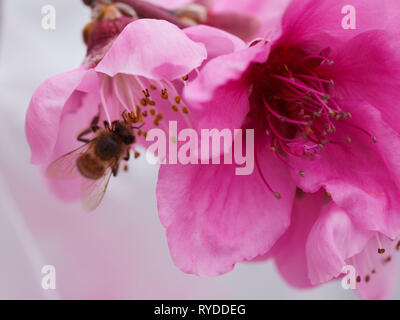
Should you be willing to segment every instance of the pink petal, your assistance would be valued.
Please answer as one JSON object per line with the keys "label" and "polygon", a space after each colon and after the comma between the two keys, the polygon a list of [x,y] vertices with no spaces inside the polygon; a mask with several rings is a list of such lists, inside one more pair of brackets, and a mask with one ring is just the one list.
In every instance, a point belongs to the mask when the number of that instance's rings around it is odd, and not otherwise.
{"label": "pink petal", "polygon": [[295,187],[290,181],[286,169],[276,157],[262,150],[258,155],[262,168],[274,168],[274,170],[265,170],[264,174],[271,185],[283,195],[280,200],[276,199],[263,183],[257,170],[248,176],[236,176],[234,165],[162,165],[160,169],[157,191],[158,206],[160,219],[167,231],[168,242],[172,257],[177,266],[185,272],[205,276],[215,276],[231,271],[237,262],[251,259],[268,251],[289,225],[289,219]]}
{"label": "pink petal", "polygon": [[198,78],[197,78],[185,89],[185,96],[190,102],[197,103],[211,102],[214,97],[214,92],[219,88],[228,85],[232,82],[239,82],[246,85],[243,81],[244,74],[251,63],[261,62],[265,62],[269,56],[270,46],[262,43],[255,46],[229,54],[218,57],[210,61],[202,70]]}
{"label": "pink petal", "polygon": [[[346,0],[329,0],[325,1],[303,0],[294,0],[289,6],[283,17],[283,33],[285,40],[289,42],[293,45],[298,44],[302,45],[306,44],[319,45],[323,44],[329,46],[329,38],[332,37],[345,41],[365,31],[375,29],[382,29],[386,27],[394,16],[399,12],[399,2],[395,0],[375,1],[355,0],[350,3]],[[341,24],[345,14],[342,14],[342,8],[350,4],[356,9],[356,29],[344,29]]]}
{"label": "pink petal", "polygon": [[207,55],[204,46],[189,39],[182,30],[170,23],[162,20],[144,19],[140,19],[131,23],[123,30],[101,62],[96,66],[96,71],[105,73],[111,76],[121,73],[143,76],[152,79],[164,79],[173,80],[184,76],[188,74],[194,69],[200,66]]}
{"label": "pink petal", "polygon": [[[398,30],[397,35],[383,30],[374,30],[360,34],[350,41],[338,49],[334,57],[334,66],[330,68],[325,68],[324,72],[327,72],[328,77],[334,80],[336,89],[341,95],[354,99],[361,99],[367,101],[378,109],[382,114],[383,119],[393,128],[400,133],[400,119],[398,115],[396,104],[392,102],[400,100],[400,92],[398,89],[400,85],[400,61],[398,43]],[[362,55],[358,54],[362,51]]]}
{"label": "pink petal", "polygon": [[59,122],[63,107],[68,99],[83,79],[87,71],[83,69],[77,69],[51,78],[47,80],[37,89],[32,98],[26,116],[26,123],[25,128],[27,139],[31,149],[31,162],[34,164],[42,164],[50,155],[56,142],[56,138],[58,133]]}
{"label": "pink petal", "polygon": [[[60,118],[57,139],[52,153],[42,170],[44,174],[48,164],[59,157],[76,149],[83,145],[83,143],[77,140],[79,133],[86,129],[98,112],[99,98],[97,94],[85,94],[81,92],[75,92],[65,105],[62,114]],[[72,201],[80,199],[81,193],[81,178],[73,179],[53,179],[46,177],[46,181],[51,191],[60,199],[64,201]]]}
{"label": "pink petal", "polygon": [[308,276],[308,272],[306,252],[306,242],[310,231],[313,225],[320,215],[325,201],[325,192],[322,190],[314,194],[302,194],[296,197],[293,208],[292,213],[290,226],[284,235],[280,238],[271,251],[278,269],[283,278],[292,286],[299,288],[307,288],[312,286]]}
{"label": "pink petal", "polygon": [[[398,252],[396,252],[396,243],[381,235],[381,242],[385,249],[385,253],[382,255],[377,253],[377,241],[375,237],[369,240],[367,245],[362,252],[349,261],[349,263],[355,263],[355,266],[357,273],[361,278],[361,282],[357,284],[357,293],[360,298],[365,299],[390,299],[395,291],[398,277]],[[366,278],[368,275],[370,280],[366,283]],[[390,261],[386,260],[390,257]],[[374,273],[370,272],[374,269]]]}
{"label": "pink petal", "polygon": [[185,88],[184,93],[185,99],[192,108],[197,108],[202,110],[202,114],[198,117],[197,124],[197,128],[229,128],[233,129],[237,128],[241,128],[246,115],[249,111],[249,101],[248,99],[249,87],[244,78],[245,71],[252,62],[263,61],[267,59],[269,52],[269,47],[262,44],[253,47],[215,58],[205,65],[198,77]]}
{"label": "pink petal", "polygon": [[329,281],[337,277],[341,274],[343,266],[347,265],[346,260],[362,251],[373,233],[357,227],[346,213],[332,202],[325,209],[313,226],[306,242],[306,250],[309,278],[312,284],[318,284]]}
{"label": "pink petal", "polygon": [[198,25],[192,27],[186,28],[184,31],[187,36],[192,40],[196,42],[202,43],[206,47],[207,53],[207,59],[210,60],[221,55],[232,53],[238,51],[247,47],[245,43],[239,38],[231,34],[216,28],[211,27],[203,25]]}
{"label": "pink petal", "polygon": [[246,40],[251,40],[258,37],[264,38],[268,34],[279,32],[281,25],[281,19],[290,0],[270,1],[249,0],[245,1],[236,1],[232,6],[232,0],[218,0],[213,2],[209,15],[207,23],[211,25],[222,27],[224,29],[237,35]]}

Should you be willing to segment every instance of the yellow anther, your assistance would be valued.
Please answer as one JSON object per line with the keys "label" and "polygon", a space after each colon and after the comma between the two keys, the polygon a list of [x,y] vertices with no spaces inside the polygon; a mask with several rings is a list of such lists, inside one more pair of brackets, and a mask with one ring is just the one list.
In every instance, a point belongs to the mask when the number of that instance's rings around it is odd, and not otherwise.
{"label": "yellow anther", "polygon": [[155,109],[151,109],[150,112],[150,113],[153,117],[156,113],[156,110]]}
{"label": "yellow anther", "polygon": [[177,96],[176,98],[175,96],[175,101],[178,105],[181,101],[181,97]]}
{"label": "yellow anther", "polygon": [[142,91],[145,97],[148,98],[150,97],[150,94],[148,89],[146,87],[146,89]]}
{"label": "yellow anther", "polygon": [[315,133],[314,132],[311,127],[307,126],[305,131],[307,135],[311,135]]}
{"label": "yellow anther", "polygon": [[147,106],[147,99],[144,98],[140,100],[141,105],[143,106]]}
{"label": "yellow anther", "polygon": [[184,114],[188,114],[189,113],[189,109],[188,111],[187,107],[183,107],[182,110],[182,111]]}
{"label": "yellow anther", "polygon": [[284,67],[287,72],[289,72],[289,68],[288,68],[287,64],[284,64]]}
{"label": "yellow anther", "polygon": [[161,97],[164,99],[168,99],[168,93],[167,89],[162,89],[161,92]]}
{"label": "yellow anther", "polygon": [[178,112],[179,110],[177,106],[175,104],[174,106],[173,104],[172,109],[174,112]]}

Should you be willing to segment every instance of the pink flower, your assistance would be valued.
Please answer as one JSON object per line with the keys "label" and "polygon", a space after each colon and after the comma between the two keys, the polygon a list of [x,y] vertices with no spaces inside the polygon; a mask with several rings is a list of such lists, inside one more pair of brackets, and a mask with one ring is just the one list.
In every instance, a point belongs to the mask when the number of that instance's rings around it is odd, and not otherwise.
{"label": "pink flower", "polygon": [[[88,128],[93,118],[100,113],[100,123],[121,119],[122,112],[126,111],[132,114],[143,127],[137,132],[139,138],[144,136],[149,128],[160,126],[169,118],[186,117],[185,112],[186,108],[178,93],[190,72],[201,65],[207,54],[204,46],[189,39],[184,32],[172,24],[162,20],[145,19],[135,20],[119,14],[119,8],[113,5],[102,7],[103,20],[97,21],[86,28],[85,38],[88,45],[88,54],[83,66],[77,69],[54,77],[44,82],[33,95],[26,117],[26,135],[32,152],[31,163],[45,167],[56,158],[83,145],[76,140],[79,133]],[[75,179],[70,181],[51,180],[52,189],[64,200],[74,200],[80,195],[79,180]]]}
{"label": "pink flower", "polygon": [[[283,16],[281,33],[267,41],[256,42],[251,47],[215,58],[203,68],[198,78],[186,88],[185,99],[205,112],[197,119],[198,128],[250,128],[255,130],[255,172],[250,176],[235,176],[235,165],[162,166],[159,176],[158,201],[160,218],[166,228],[172,257],[178,266],[186,272],[209,276],[229,272],[236,262],[253,259],[268,252],[283,234],[293,242],[292,246],[282,245],[278,251],[286,250],[288,259],[281,259],[280,270],[287,269],[287,277],[297,278],[297,261],[303,260],[300,286],[316,285],[338,277],[344,265],[355,260],[355,265],[361,277],[360,294],[364,297],[386,297],[391,291],[390,281],[394,274],[385,271],[395,267],[393,261],[383,264],[377,250],[384,248],[391,257],[400,233],[398,151],[400,147],[399,113],[396,104],[399,99],[400,59],[398,52],[398,28],[394,17],[399,9],[398,1],[352,1],[357,13],[357,29],[348,30],[341,27],[341,12],[347,1],[294,0]],[[331,202],[321,210],[321,205],[313,205],[297,219],[298,204],[292,209],[296,186],[309,193],[329,193]]]}

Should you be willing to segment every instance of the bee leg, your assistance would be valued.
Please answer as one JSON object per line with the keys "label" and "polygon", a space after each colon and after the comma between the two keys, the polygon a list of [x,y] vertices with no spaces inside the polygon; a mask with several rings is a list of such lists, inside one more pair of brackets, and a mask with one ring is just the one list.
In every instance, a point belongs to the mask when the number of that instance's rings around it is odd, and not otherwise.
{"label": "bee leg", "polygon": [[80,133],[77,138],[78,141],[86,143],[88,143],[91,141],[88,139],[86,139],[83,137],[92,132],[92,128],[89,128],[85,130]]}
{"label": "bee leg", "polygon": [[100,115],[98,115],[94,117],[91,123],[90,127],[93,132],[95,132],[101,128],[98,125],[100,117]]}
{"label": "bee leg", "polygon": [[145,124],[144,123],[138,127],[131,127],[134,129],[138,130],[142,128]]}
{"label": "bee leg", "polygon": [[96,132],[96,131],[101,128],[98,126],[99,116],[98,114],[97,116],[95,116],[90,125],[90,127],[86,129],[79,134],[77,138],[78,141],[86,143],[90,142],[90,140],[89,139],[85,139],[84,136],[88,135],[89,133]]}
{"label": "bee leg", "polygon": [[91,123],[91,126],[97,126],[99,122],[100,117],[99,113],[98,115],[96,115],[93,119]]}
{"label": "bee leg", "polygon": [[124,156],[123,160],[128,161],[129,161],[130,157],[130,153],[128,150],[127,153],[125,157]]}
{"label": "bee leg", "polygon": [[119,168],[119,163],[115,164],[112,168],[112,173],[115,178],[118,174]]}

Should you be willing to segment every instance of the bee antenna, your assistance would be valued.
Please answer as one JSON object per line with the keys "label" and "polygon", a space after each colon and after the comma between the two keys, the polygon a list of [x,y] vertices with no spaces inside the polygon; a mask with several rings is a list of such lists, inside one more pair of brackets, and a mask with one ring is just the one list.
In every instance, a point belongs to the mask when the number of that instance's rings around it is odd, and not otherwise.
{"label": "bee antenna", "polygon": [[139,127],[131,126],[132,129],[137,129],[138,130],[142,128],[145,124],[145,123],[141,124]]}

